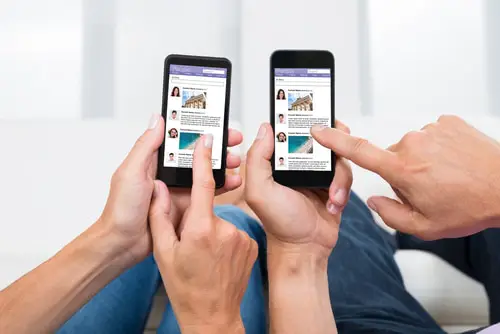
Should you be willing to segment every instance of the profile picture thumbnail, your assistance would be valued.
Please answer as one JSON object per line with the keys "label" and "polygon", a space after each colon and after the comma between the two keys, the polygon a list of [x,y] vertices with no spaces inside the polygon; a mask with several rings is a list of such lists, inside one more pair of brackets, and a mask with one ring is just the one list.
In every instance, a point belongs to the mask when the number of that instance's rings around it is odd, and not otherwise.
{"label": "profile picture thumbnail", "polygon": [[171,94],[172,97],[180,97],[180,91],[179,87],[175,86],[176,87],[173,87]]}
{"label": "profile picture thumbnail", "polygon": [[175,154],[173,153],[169,153],[168,157],[168,161],[172,162],[175,161]]}
{"label": "profile picture thumbnail", "polygon": [[280,157],[279,160],[279,166],[285,166],[285,159],[284,157]]}
{"label": "profile picture thumbnail", "polygon": [[176,128],[172,128],[167,132],[170,139],[171,138],[173,139],[178,138],[179,133],[177,129]]}
{"label": "profile picture thumbnail", "polygon": [[278,116],[278,120],[277,120],[279,124],[286,124],[286,116],[284,114],[280,113]]}
{"label": "profile picture thumbnail", "polygon": [[182,107],[184,108],[201,109],[206,109],[207,95],[206,91],[198,90],[190,90],[184,89],[182,95]]}
{"label": "profile picture thumbnail", "polygon": [[201,133],[189,132],[183,132],[180,134],[179,145],[179,149],[184,150],[194,150],[196,143],[201,136],[202,135]]}
{"label": "profile picture thumbnail", "polygon": [[286,95],[284,90],[283,89],[279,89],[277,92],[276,96],[276,100],[286,100]]}
{"label": "profile picture thumbnail", "polygon": [[178,118],[178,111],[174,110],[172,110],[170,114],[170,117],[168,117],[172,120],[177,120]]}
{"label": "profile picture thumbnail", "polygon": [[291,111],[313,111],[313,95],[312,91],[310,92],[289,92],[288,97],[288,110]]}
{"label": "profile picture thumbnail", "polygon": [[312,154],[313,152],[313,138],[309,136],[290,136],[288,140],[288,153],[293,154]]}
{"label": "profile picture thumbnail", "polygon": [[287,141],[287,135],[283,132],[279,132],[276,136],[278,142],[283,143]]}

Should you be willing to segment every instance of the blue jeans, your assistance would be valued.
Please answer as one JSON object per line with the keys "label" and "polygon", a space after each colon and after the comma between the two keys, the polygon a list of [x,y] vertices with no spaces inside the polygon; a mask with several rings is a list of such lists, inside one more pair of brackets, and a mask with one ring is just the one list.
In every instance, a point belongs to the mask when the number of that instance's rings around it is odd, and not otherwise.
{"label": "blue jeans", "polygon": [[[329,259],[328,272],[330,298],[339,333],[402,333],[409,334],[444,333],[433,319],[405,289],[401,275],[394,258],[397,240],[376,225],[368,208],[357,196],[353,194],[345,210],[339,236],[339,240]],[[150,256],[146,260],[132,268],[113,281],[94,297],[61,328],[58,333],[142,333],[151,307],[153,297],[162,282],[155,261]],[[267,303],[265,298],[267,286],[266,257],[266,240],[264,231],[256,221],[237,208],[223,205],[215,210],[218,216],[232,223],[255,239],[259,246],[259,258],[254,266],[241,307],[241,313],[246,330],[250,334],[267,332]],[[163,333],[180,333],[174,313],[169,303],[158,332]]]}

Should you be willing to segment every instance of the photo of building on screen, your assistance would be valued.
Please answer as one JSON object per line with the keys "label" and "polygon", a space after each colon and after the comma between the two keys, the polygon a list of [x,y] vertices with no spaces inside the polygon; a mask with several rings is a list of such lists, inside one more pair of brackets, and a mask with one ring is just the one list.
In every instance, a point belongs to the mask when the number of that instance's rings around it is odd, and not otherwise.
{"label": "photo of building on screen", "polygon": [[290,92],[288,97],[289,107],[289,111],[313,111],[313,96],[312,92],[293,92],[295,93]]}
{"label": "photo of building on screen", "polygon": [[194,91],[188,90],[184,90],[183,93],[183,100],[182,107],[185,108],[202,109],[206,109],[206,102],[207,96],[206,92]]}

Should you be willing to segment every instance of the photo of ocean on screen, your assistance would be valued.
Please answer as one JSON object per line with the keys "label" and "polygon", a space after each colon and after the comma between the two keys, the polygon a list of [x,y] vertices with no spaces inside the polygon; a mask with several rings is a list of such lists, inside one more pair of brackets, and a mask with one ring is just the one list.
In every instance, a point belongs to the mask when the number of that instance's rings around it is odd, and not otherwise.
{"label": "photo of ocean on screen", "polygon": [[309,136],[289,136],[288,141],[288,153],[293,154],[312,154],[313,152],[313,138]]}
{"label": "photo of ocean on screen", "polygon": [[182,150],[194,150],[196,142],[200,138],[202,134],[201,133],[185,132],[181,132],[180,134],[179,145],[179,149]]}

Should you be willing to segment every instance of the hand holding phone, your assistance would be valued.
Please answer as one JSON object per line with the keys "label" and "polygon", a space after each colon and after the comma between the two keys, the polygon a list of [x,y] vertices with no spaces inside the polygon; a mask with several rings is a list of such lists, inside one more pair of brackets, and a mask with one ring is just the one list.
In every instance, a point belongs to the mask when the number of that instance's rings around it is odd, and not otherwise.
{"label": "hand holding phone", "polygon": [[226,161],[227,156],[229,108],[231,75],[231,64],[229,60],[221,58],[169,55],[165,61],[162,114],[165,120],[165,140],[159,152],[157,177],[163,181],[169,186],[188,188],[192,186],[192,160],[195,143],[203,134],[211,134],[213,138],[213,154],[212,159],[213,173],[217,188],[223,187],[225,183]]}
{"label": "hand holding phone", "polygon": [[310,134],[310,130],[313,125],[320,125],[328,127],[333,127],[335,123],[334,102],[334,57],[329,51],[297,51],[281,50],[273,53],[271,57],[270,87],[271,105],[271,123],[275,136],[275,149],[272,161],[274,179],[279,183],[291,187],[327,188],[334,176],[335,166],[335,155],[331,150],[318,144]]}
{"label": "hand holding phone", "polygon": [[[256,139],[248,152],[246,174],[245,199],[249,205],[261,220],[266,230],[269,250],[275,246],[279,249],[311,251],[327,259],[337,241],[339,224],[341,219],[341,213],[348,201],[353,178],[349,163],[343,159],[339,159],[336,168],[335,178],[329,182],[325,189],[291,188],[278,183],[270,177],[272,172],[271,162],[276,139],[275,134],[269,124],[262,124]],[[339,130],[349,132],[348,128],[339,123]]]}

